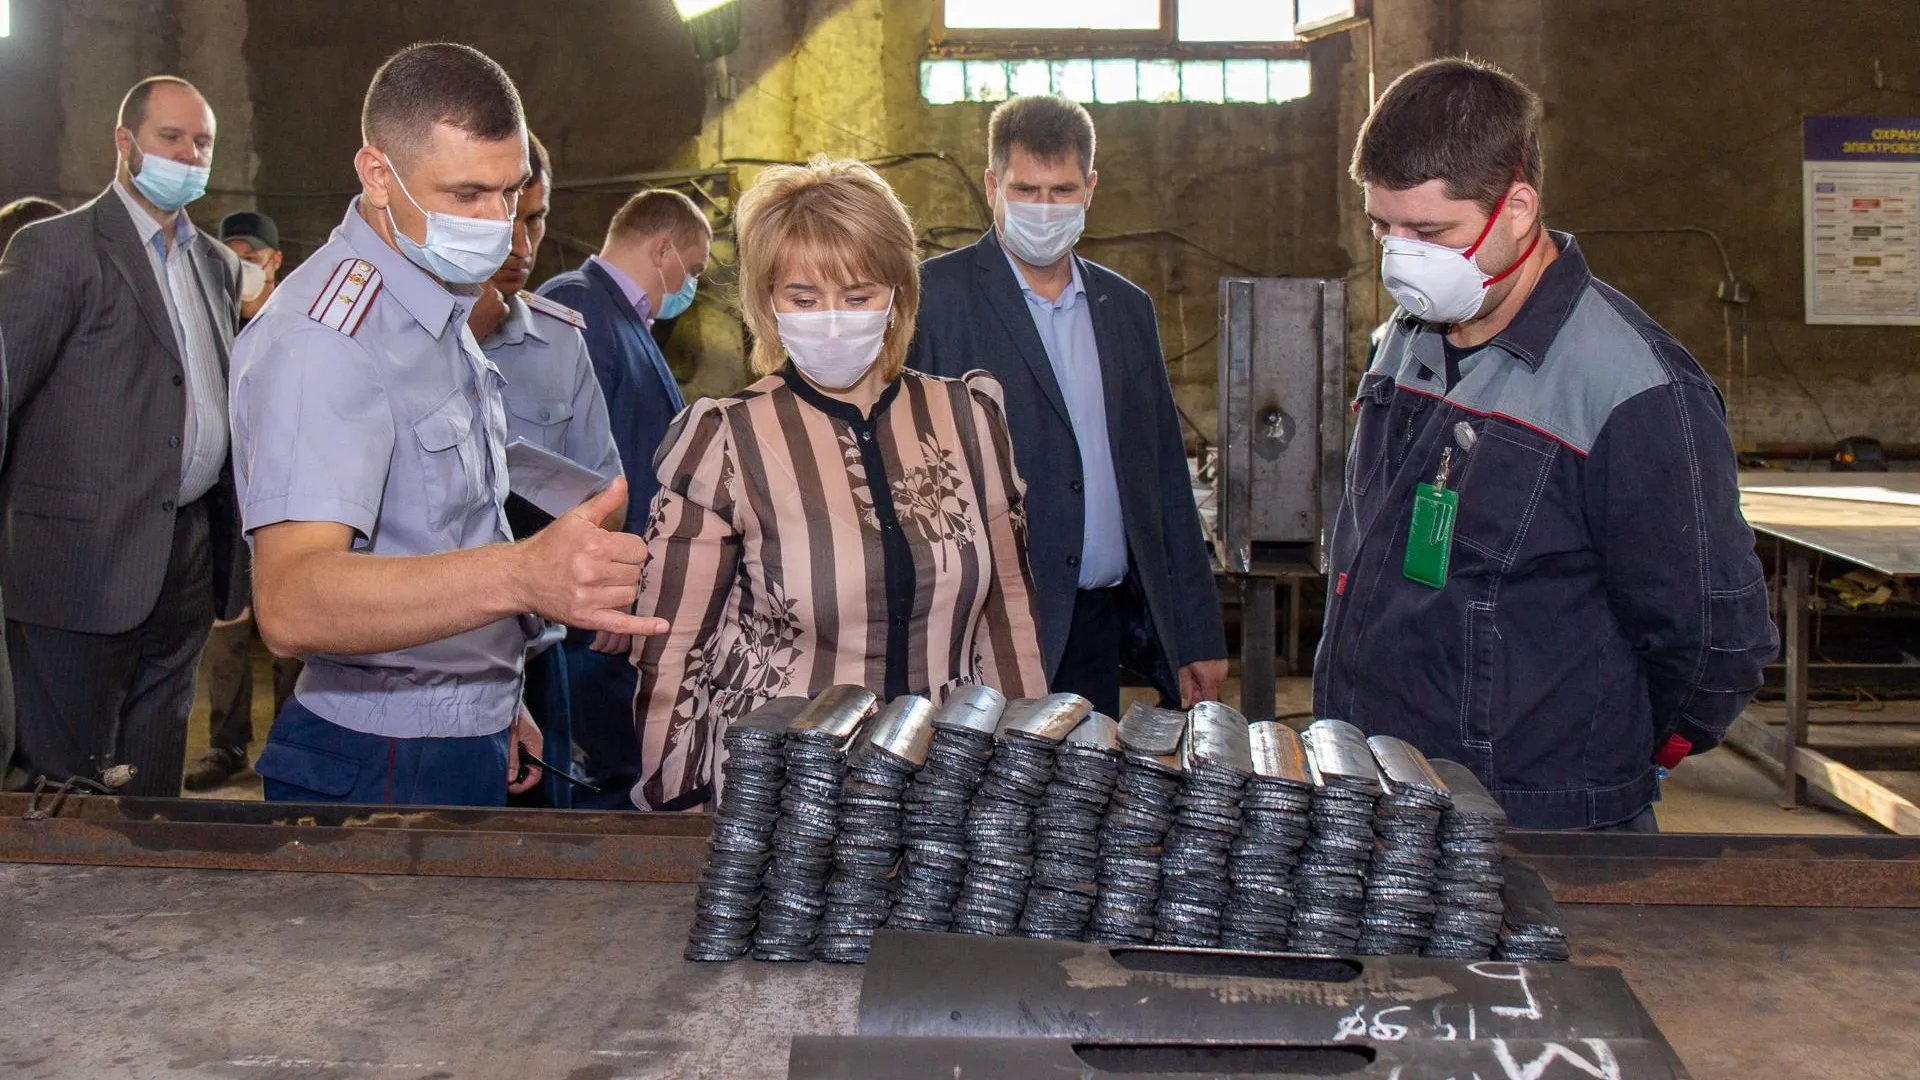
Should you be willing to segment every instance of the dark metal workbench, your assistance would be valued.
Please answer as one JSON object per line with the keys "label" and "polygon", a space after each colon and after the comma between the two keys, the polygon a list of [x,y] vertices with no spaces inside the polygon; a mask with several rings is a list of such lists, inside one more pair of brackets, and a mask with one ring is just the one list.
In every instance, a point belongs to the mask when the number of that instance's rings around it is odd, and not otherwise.
{"label": "dark metal workbench", "polygon": [[[790,1035],[854,1033],[860,970],[822,965],[692,965],[678,958],[694,889],[684,885],[64,867],[0,866],[0,1073],[12,1077],[368,1077],[768,1078],[784,1076]],[[1903,1077],[1920,1057],[1920,910],[1572,906],[1564,909],[1580,960],[1620,966],[1698,1080]]]}
{"label": "dark metal workbench", "polygon": [[[52,819],[28,820],[26,797],[0,795],[0,1075],[10,1077],[562,1077],[597,1080],[619,1077],[782,1077],[791,1035],[854,1033],[861,970],[824,965],[690,964],[680,958],[708,822],[699,816],[318,808],[88,797],[68,801]],[[1913,1076],[1920,1057],[1920,842],[1904,837],[1753,837],[1514,833],[1509,848],[1540,871],[1559,900],[1580,961],[1619,966],[1698,1080]]]}

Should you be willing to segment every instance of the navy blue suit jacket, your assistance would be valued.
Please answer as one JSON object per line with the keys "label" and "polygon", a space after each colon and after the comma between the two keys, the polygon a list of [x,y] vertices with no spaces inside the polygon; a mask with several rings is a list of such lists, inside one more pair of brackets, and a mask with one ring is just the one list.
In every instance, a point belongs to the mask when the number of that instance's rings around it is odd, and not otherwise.
{"label": "navy blue suit jacket", "polygon": [[[1017,464],[1028,489],[1029,545],[1043,650],[1048,672],[1056,673],[1071,627],[1084,533],[1083,480],[1079,449],[1061,389],[1009,261],[990,230],[976,245],[930,259],[922,265],[922,302],[909,366],[936,375],[955,377],[982,368],[1001,382]],[[1154,644],[1173,668],[1227,656],[1218,597],[1198,515],[1150,296],[1119,274],[1075,256],[1088,297],[1102,372],[1109,431],[1130,557],[1130,578],[1143,598]]]}
{"label": "navy blue suit jacket", "polygon": [[589,356],[607,403],[612,431],[630,487],[625,531],[643,535],[651,512],[651,502],[660,487],[653,468],[655,454],[675,416],[685,407],[681,391],[657,343],[617,282],[594,262],[576,270],[554,276],[535,291],[582,313],[587,323],[585,335]]}

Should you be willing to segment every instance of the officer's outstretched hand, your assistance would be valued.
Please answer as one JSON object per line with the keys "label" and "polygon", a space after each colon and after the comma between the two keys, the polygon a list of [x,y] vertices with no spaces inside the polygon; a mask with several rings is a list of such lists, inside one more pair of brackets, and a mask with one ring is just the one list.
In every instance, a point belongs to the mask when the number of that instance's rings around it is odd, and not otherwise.
{"label": "officer's outstretched hand", "polygon": [[669,625],[662,619],[632,615],[638,594],[638,583],[648,556],[644,539],[629,533],[605,530],[600,524],[627,497],[626,479],[621,475],[604,490],[560,517],[533,537],[515,546],[520,549],[523,593],[533,613],[570,627],[648,637],[666,632]]}

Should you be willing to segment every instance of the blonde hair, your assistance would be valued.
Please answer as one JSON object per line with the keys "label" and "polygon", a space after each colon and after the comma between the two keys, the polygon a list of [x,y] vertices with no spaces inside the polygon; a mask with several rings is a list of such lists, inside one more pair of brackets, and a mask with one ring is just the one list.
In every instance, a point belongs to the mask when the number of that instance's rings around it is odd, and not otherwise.
{"label": "blonde hair", "polygon": [[791,260],[800,259],[844,283],[868,281],[892,288],[892,318],[876,364],[889,382],[902,372],[914,331],[920,297],[916,239],[909,213],[885,180],[864,162],[816,157],[807,164],[770,166],[738,201],[735,219],[741,309],[754,338],[750,367],[760,376],[776,372],[786,361],[773,306],[776,279]]}

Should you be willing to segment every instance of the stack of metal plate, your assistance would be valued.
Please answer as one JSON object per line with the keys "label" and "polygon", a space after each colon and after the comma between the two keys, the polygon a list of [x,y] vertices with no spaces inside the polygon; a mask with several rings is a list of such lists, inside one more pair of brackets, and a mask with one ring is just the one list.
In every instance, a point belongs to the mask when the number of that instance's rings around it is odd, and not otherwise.
{"label": "stack of metal plate", "polygon": [[1056,747],[1091,711],[1090,703],[1076,695],[1062,694],[1039,700],[1022,699],[1008,705],[996,734],[993,753],[967,817],[968,871],[953,912],[952,930],[962,933],[999,936],[1014,933],[1023,910],[1033,868],[1034,816],[1052,777]]}
{"label": "stack of metal plate", "polygon": [[1365,877],[1373,851],[1373,813],[1382,788],[1373,755],[1360,729],[1344,721],[1325,719],[1314,722],[1302,736],[1315,786],[1308,839],[1293,880],[1296,904],[1289,933],[1289,950],[1310,955],[1352,955],[1359,942],[1365,895]]}
{"label": "stack of metal plate", "polygon": [[1222,947],[1258,951],[1281,951],[1287,947],[1288,933],[1295,902],[1292,879],[1303,846],[1309,834],[1309,815],[1313,789],[1302,744],[1296,732],[1277,721],[1263,721],[1250,724],[1249,733],[1253,772],[1241,796],[1242,821],[1229,864],[1230,898],[1223,920]]}
{"label": "stack of metal plate", "polygon": [[815,957],[829,962],[861,963],[866,959],[872,933],[888,919],[892,901],[894,871],[903,846],[902,796],[914,771],[924,763],[931,739],[934,705],[924,697],[908,696],[895,699],[867,726],[849,753],[849,771],[841,790],[839,831],[833,847],[833,873],[826,889],[828,902],[815,948]]}
{"label": "stack of metal plate", "polygon": [[807,704],[806,698],[792,697],[774,700],[733,723],[722,737],[727,756],[722,765],[724,783],[711,834],[707,861],[695,900],[695,921],[684,956],[692,961],[728,961],[747,955],[752,943],[762,896],[762,878],[772,854],[771,843],[779,813],[785,768],[781,747],[788,724]]}
{"label": "stack of metal plate", "polygon": [[1436,760],[1430,764],[1451,795],[1451,808],[1443,813],[1438,833],[1440,854],[1434,896],[1437,905],[1432,934],[1422,954],[1429,957],[1476,960],[1489,959],[1499,939],[1504,914],[1502,850],[1507,823],[1506,814],[1469,769],[1455,762]]}
{"label": "stack of metal plate", "polygon": [[1368,741],[1382,775],[1384,792],[1376,804],[1374,824],[1376,843],[1366,881],[1366,897],[1358,952],[1365,955],[1417,955],[1430,937],[1436,906],[1432,896],[1438,860],[1437,833],[1443,811],[1451,804],[1446,789],[1423,754],[1408,742],[1389,736],[1372,736]]}
{"label": "stack of metal plate", "polygon": [[944,931],[950,927],[953,907],[960,894],[967,867],[966,817],[993,749],[993,736],[1007,703],[1002,695],[991,687],[976,685],[955,692],[932,720],[933,733],[925,761],[903,798],[903,835],[907,848],[888,926],[894,929]]}
{"label": "stack of metal plate", "polygon": [[1205,701],[1191,711],[1182,746],[1182,777],[1175,803],[1175,818],[1163,847],[1161,893],[1156,912],[1155,943],[1192,947],[1212,947],[1220,942],[1223,915],[1229,896],[1228,865],[1242,819],[1241,795],[1253,769],[1246,717],[1222,703]]}
{"label": "stack of metal plate", "polygon": [[788,727],[783,745],[786,779],[772,841],[774,856],[765,878],[765,891],[751,954],[760,961],[809,961],[826,902],[825,889],[839,827],[840,788],[847,771],[845,751],[861,724],[877,706],[876,696],[863,688],[845,685],[828,689],[803,708]]}
{"label": "stack of metal plate", "polygon": [[1146,944],[1152,941],[1160,893],[1161,847],[1173,820],[1180,775],[1177,757],[1172,756],[1181,744],[1188,717],[1183,713],[1136,704],[1119,723],[1119,736],[1123,751],[1120,778],[1101,826],[1099,841],[1098,897],[1088,930],[1089,940],[1112,944]]}
{"label": "stack of metal plate", "polygon": [[1541,876],[1533,868],[1509,863],[1505,868],[1503,895],[1505,916],[1494,958],[1504,961],[1568,962],[1571,958],[1568,938],[1562,925],[1558,907]]}
{"label": "stack of metal plate", "polygon": [[1035,818],[1035,863],[1018,931],[1024,936],[1060,940],[1078,940],[1083,936],[1097,899],[1098,835],[1104,813],[1118,781],[1122,755],[1115,720],[1095,712],[1072,731],[1056,754],[1054,772]]}
{"label": "stack of metal plate", "polygon": [[1652,1080],[1685,1076],[1685,1069],[1618,969],[1564,964],[1508,964],[1406,957],[1308,957],[1148,946],[1115,948],[1085,943],[884,931],[876,935],[861,989],[856,1036],[794,1039],[789,1077],[828,1080],[1066,1077],[1108,1080],[1343,1077],[1347,1080],[1470,1077],[1545,1080]]}

